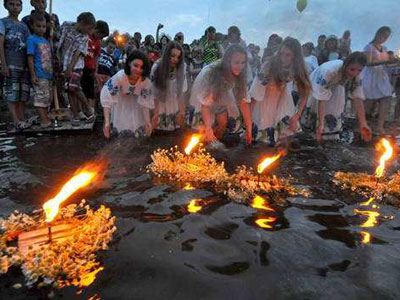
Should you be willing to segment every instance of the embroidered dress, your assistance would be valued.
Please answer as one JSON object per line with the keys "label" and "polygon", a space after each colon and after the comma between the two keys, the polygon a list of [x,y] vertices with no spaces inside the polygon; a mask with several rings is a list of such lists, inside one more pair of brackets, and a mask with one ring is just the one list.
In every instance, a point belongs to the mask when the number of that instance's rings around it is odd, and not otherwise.
{"label": "embroidered dress", "polygon": [[[365,67],[361,74],[362,82],[363,87],[365,95],[368,100],[377,100],[386,97],[391,97],[393,92],[392,86],[384,65],[380,65],[374,66]],[[382,51],[379,51],[373,44],[368,44],[363,50],[368,54],[369,52],[372,56],[372,61],[375,62],[387,61],[389,57],[385,47],[382,47]]]}
{"label": "embroidered dress", "polygon": [[339,139],[339,135],[342,131],[343,123],[343,114],[345,109],[346,97],[350,99],[358,98],[363,100],[365,99],[360,78],[359,76],[350,81],[343,79],[342,69],[343,64],[343,60],[334,60],[326,63],[318,67],[310,76],[313,88],[313,92],[308,101],[306,110],[302,120],[302,124],[305,129],[315,131],[317,125],[318,101],[326,101],[324,127],[324,134],[325,138],[334,139]]}
{"label": "embroidered dress", "polygon": [[253,125],[253,136],[255,140],[265,142],[273,145],[280,139],[288,137],[296,133],[289,129],[289,122],[291,118],[297,111],[293,100],[292,93],[294,89],[293,78],[293,71],[290,69],[285,70],[286,74],[286,83],[279,85],[275,83],[269,74],[269,62],[266,62],[261,69],[263,70],[255,79],[250,89],[250,98],[256,100],[255,106],[252,111]]}
{"label": "embroidered dress", "polygon": [[[177,117],[179,110],[179,102],[180,100],[178,96],[178,84],[177,79],[176,72],[171,74],[169,79],[167,83],[167,89],[166,94],[165,101],[158,100],[159,106],[159,116],[160,120],[157,129],[167,131],[173,131],[179,128],[179,125],[177,125]],[[154,75],[159,65],[156,61],[152,68],[150,77],[154,80]],[[186,76],[184,76],[182,91],[182,95],[187,91],[188,87],[187,83]],[[153,83],[153,87],[156,91],[156,88]],[[183,66],[185,71],[187,66]]]}
{"label": "embroidered dress", "polygon": [[132,132],[136,137],[145,136],[145,126],[146,124],[144,116],[143,109],[154,109],[154,98],[152,92],[150,79],[145,79],[144,81],[140,81],[133,86],[130,82],[123,69],[121,70],[106,82],[101,92],[100,100],[103,107],[110,108],[112,109],[112,118],[114,128],[119,132],[127,130]]}
{"label": "embroidered dress", "polygon": [[[192,128],[199,129],[203,124],[201,109],[202,105],[210,107],[212,125],[215,121],[215,115],[227,112],[228,116],[228,126],[227,131],[230,133],[240,133],[244,127],[243,125],[243,121],[234,92],[235,86],[228,82],[224,83],[225,87],[222,88],[223,92],[220,99],[215,99],[216,97],[213,92],[212,85],[211,72],[218,62],[216,62],[203,68],[202,70],[195,80],[191,94],[190,103],[194,108],[195,112],[192,124]],[[250,99],[246,94],[244,101],[250,103]]]}

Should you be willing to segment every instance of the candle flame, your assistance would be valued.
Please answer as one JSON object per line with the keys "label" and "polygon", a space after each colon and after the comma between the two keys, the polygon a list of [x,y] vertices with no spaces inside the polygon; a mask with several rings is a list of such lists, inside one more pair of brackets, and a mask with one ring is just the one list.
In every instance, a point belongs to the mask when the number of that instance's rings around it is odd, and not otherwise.
{"label": "candle flame", "polygon": [[360,206],[369,206],[374,200],[374,198],[372,197],[366,202],[360,203]]}
{"label": "candle flame", "polygon": [[185,155],[190,155],[193,149],[199,144],[201,136],[199,135],[193,135],[188,145],[185,149],[184,152],[187,154]]}
{"label": "candle flame", "polygon": [[96,179],[98,179],[100,174],[102,174],[101,170],[105,169],[106,163],[102,163],[97,165],[92,164],[85,167],[80,170],[63,186],[58,194],[52,199],[44,203],[43,207],[45,214],[46,218],[45,222],[52,222],[57,215],[59,210],[60,205],[65,201],[78,190],[89,185],[91,183]]}
{"label": "candle flame", "polygon": [[260,209],[270,211],[275,212],[275,210],[269,206],[267,201],[263,198],[259,196],[256,196],[253,200],[251,204],[252,207],[256,209]]}
{"label": "candle flame", "polygon": [[381,178],[383,176],[385,168],[386,163],[393,155],[393,148],[390,143],[387,139],[383,138],[380,142],[377,147],[378,150],[383,149],[385,150],[384,154],[381,156],[380,160],[380,164],[376,170],[375,175],[379,178]]}
{"label": "candle flame", "polygon": [[283,154],[282,152],[272,157],[268,157],[261,162],[258,166],[258,173],[261,174],[263,173],[265,169],[269,167],[269,166],[280,158]]}
{"label": "candle flame", "polygon": [[188,210],[189,212],[194,214],[202,210],[202,206],[199,205],[200,199],[195,199],[191,200],[188,206]]}
{"label": "candle flame", "polygon": [[278,219],[274,217],[264,217],[256,220],[255,223],[260,227],[266,229],[272,229],[272,224],[270,223],[273,223]]}
{"label": "candle flame", "polygon": [[361,211],[357,209],[355,209],[354,212],[363,216],[369,217],[365,223],[360,226],[363,228],[367,228],[374,227],[377,223],[377,219],[380,215],[380,213],[375,211]]}

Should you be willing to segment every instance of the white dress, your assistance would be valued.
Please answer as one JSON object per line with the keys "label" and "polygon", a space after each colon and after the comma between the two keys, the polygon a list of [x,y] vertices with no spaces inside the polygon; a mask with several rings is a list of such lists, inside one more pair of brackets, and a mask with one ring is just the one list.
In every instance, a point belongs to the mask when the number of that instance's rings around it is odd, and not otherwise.
{"label": "white dress", "polygon": [[344,80],[341,69],[344,62],[341,60],[335,60],[324,63],[320,66],[310,75],[313,91],[308,101],[306,111],[302,120],[302,125],[306,128],[314,131],[317,125],[318,101],[326,101],[325,114],[324,135],[336,135],[338,139],[338,135],[342,130],[343,120],[341,119],[345,109],[346,99],[346,94],[349,99],[357,98],[364,100],[365,98],[359,76],[350,81]]}
{"label": "white dress", "polygon": [[[264,142],[273,143],[283,138],[290,136],[294,134],[289,128],[289,122],[291,118],[297,111],[293,100],[292,93],[294,85],[290,70],[288,70],[288,80],[285,84],[277,85],[269,75],[260,73],[255,79],[251,87],[249,92],[251,99],[257,100],[252,112],[252,117],[254,125],[254,130],[253,134],[256,140],[259,140]],[[267,61],[261,69],[265,71],[263,72],[269,73]]]}
{"label": "white dress", "polygon": [[[203,122],[201,112],[202,105],[210,107],[212,124],[215,120],[215,115],[226,112],[230,121],[228,125],[228,132],[240,132],[243,128],[243,122],[236,98],[234,94],[234,85],[230,83],[226,82],[225,92],[222,94],[220,99],[215,99],[211,85],[212,85],[210,76],[212,69],[220,62],[218,61],[203,68],[194,82],[189,103],[195,108],[195,113],[192,124],[192,128],[199,128]],[[246,95],[243,101],[250,103],[250,98]]]}
{"label": "white dress", "polygon": [[[368,100],[377,100],[386,97],[391,97],[393,92],[392,86],[384,65],[379,65],[377,66],[373,66],[365,67],[361,75],[363,88],[365,95]],[[382,47],[382,52],[380,52],[373,44],[369,44],[364,48],[364,52],[371,54],[373,62],[385,61],[389,58],[385,47]]]}
{"label": "white dress", "polygon": [[121,70],[107,81],[101,91],[100,100],[103,107],[112,109],[112,113],[113,127],[119,132],[126,130],[133,132],[136,137],[143,136],[145,135],[145,126],[146,124],[144,116],[143,109],[154,109],[154,99],[150,80],[146,78],[144,81],[140,81],[134,85],[131,84],[123,69]]}
{"label": "white dress", "polygon": [[317,57],[313,55],[308,55],[310,56],[304,57],[304,60],[305,64],[308,74],[311,74],[319,65],[318,66],[318,61]]}
{"label": "white dress", "polygon": [[[159,116],[160,120],[157,129],[162,130],[173,131],[180,127],[177,124],[177,117],[179,110],[178,87],[177,77],[174,76],[168,80],[167,87],[166,97],[165,101],[158,101],[159,105]],[[188,86],[187,79],[185,73],[184,77],[182,95],[188,90]],[[156,70],[159,66],[158,62],[155,62],[151,70],[151,77],[153,81],[154,75]],[[186,70],[186,66],[184,66],[184,70]],[[154,85],[153,83],[153,88],[156,89]]]}

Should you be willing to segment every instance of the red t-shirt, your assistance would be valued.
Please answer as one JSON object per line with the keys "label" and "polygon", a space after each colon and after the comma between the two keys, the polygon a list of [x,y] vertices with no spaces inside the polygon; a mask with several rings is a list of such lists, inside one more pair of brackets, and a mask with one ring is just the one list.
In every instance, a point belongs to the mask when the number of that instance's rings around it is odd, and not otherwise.
{"label": "red t-shirt", "polygon": [[96,66],[97,59],[101,52],[101,44],[100,40],[96,40],[93,35],[89,35],[88,50],[88,54],[85,58],[85,68],[91,69],[95,70]]}

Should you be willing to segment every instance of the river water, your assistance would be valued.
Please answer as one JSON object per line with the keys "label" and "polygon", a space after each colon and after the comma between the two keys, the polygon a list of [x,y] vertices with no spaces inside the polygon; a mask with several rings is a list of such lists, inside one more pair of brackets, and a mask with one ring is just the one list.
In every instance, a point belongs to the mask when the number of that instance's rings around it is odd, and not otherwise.
{"label": "river water", "polygon": [[[400,273],[400,215],[396,207],[380,204],[380,216],[377,227],[364,229],[360,226],[366,219],[353,213],[365,198],[339,189],[330,182],[335,171],[372,172],[375,165],[373,147],[330,144],[321,149],[305,138],[301,140],[301,148],[283,158],[270,172],[280,177],[291,177],[292,182],[311,191],[311,198],[291,198],[278,202],[273,199],[265,199],[277,212],[262,212],[251,207],[233,202],[204,188],[184,189],[172,183],[155,183],[143,168],[151,162],[150,155],[157,147],[168,148],[175,145],[183,146],[189,134],[151,137],[140,141],[129,137],[116,138],[106,142],[98,132],[76,135],[44,136],[7,136],[3,125],[0,137],[0,216],[6,217],[15,209],[30,212],[54,195],[62,184],[83,164],[105,154],[111,162],[102,186],[75,194],[68,203],[84,198],[94,207],[103,204],[111,208],[117,219],[118,231],[108,251],[99,254],[104,268],[91,286],[79,292],[74,287],[55,291],[55,298],[102,299],[366,299],[398,299],[400,295],[398,280]],[[261,156],[271,150],[258,145],[250,149],[237,145],[225,152],[215,154],[216,159],[225,161],[229,171],[243,164],[256,166]],[[23,278],[17,271],[0,278],[0,299],[32,299],[45,298],[49,290],[12,289],[14,283],[23,283]],[[276,218],[269,229],[261,229],[254,221],[261,217]],[[190,213],[187,207],[192,199],[197,199],[202,208],[198,213]],[[363,243],[364,231],[372,237],[368,244]],[[397,167],[393,162],[391,172]]]}

